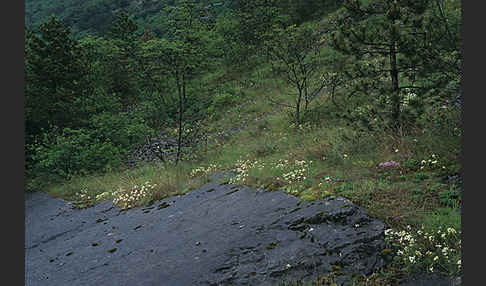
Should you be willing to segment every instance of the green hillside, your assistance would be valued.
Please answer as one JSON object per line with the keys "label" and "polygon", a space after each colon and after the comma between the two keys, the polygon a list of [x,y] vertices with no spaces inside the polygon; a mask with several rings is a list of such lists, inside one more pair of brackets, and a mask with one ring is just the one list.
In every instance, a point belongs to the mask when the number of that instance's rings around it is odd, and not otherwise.
{"label": "green hillside", "polygon": [[[122,209],[148,204],[165,197],[190,191],[205,182],[210,173],[232,170],[236,176],[229,182],[274,191],[283,191],[308,201],[332,195],[344,196],[393,227],[386,235],[391,245],[383,254],[393,263],[381,272],[357,278],[354,285],[392,285],[416,273],[437,273],[455,277],[461,275],[461,110],[461,6],[458,0],[428,1],[302,1],[229,0],[208,10],[208,2],[182,1],[26,1],[26,29],[25,146],[26,156],[25,187],[27,191],[43,190],[72,201],[79,209],[112,198]],[[146,162],[141,159],[130,161],[134,152],[151,148],[157,160]],[[329,286],[336,271],[314,283]],[[159,138],[157,147],[150,145],[153,138]]]}
{"label": "green hillside", "polygon": [[[69,25],[77,36],[89,34],[96,35],[104,35],[107,28],[114,19],[117,12],[124,11],[130,14],[141,29],[149,29],[159,35],[163,35],[166,23],[164,9],[165,7],[174,5],[175,1],[157,1],[143,0],[139,1],[117,0],[99,0],[89,1],[67,0],[58,1],[38,0],[27,0],[25,7],[25,22],[28,28],[33,28],[37,27],[53,15],[63,20],[65,24]],[[221,8],[216,8],[215,11],[220,12]],[[212,5],[207,0],[208,5]],[[218,4],[223,2],[214,2]]]}

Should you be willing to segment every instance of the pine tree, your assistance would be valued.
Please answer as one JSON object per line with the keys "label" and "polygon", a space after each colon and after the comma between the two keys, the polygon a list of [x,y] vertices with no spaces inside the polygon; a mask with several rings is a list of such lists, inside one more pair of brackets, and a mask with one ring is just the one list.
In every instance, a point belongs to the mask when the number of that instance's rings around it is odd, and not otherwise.
{"label": "pine tree", "polygon": [[363,4],[361,0],[345,0],[340,16],[337,20],[337,31],[332,33],[332,45],[341,52],[355,57],[356,61],[355,70],[362,78],[357,83],[360,89],[365,92],[376,91],[378,82],[386,82],[378,88],[380,93],[385,95],[385,101],[389,108],[389,117],[394,127],[400,125],[401,104],[404,90],[420,90],[424,87],[416,83],[416,77],[423,68],[425,62],[419,52],[427,41],[423,23],[424,15],[430,4],[430,0],[420,0],[416,1],[402,0],[387,1],[385,0],[371,1],[367,4]]}

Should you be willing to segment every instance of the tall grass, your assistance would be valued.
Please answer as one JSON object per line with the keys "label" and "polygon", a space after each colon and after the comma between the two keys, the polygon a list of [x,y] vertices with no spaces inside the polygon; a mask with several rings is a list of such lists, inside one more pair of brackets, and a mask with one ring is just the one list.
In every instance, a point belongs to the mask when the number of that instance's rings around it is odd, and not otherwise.
{"label": "tall grass", "polygon": [[88,207],[100,201],[115,198],[123,192],[129,198],[131,193],[143,186],[148,184],[154,186],[147,190],[147,195],[142,197],[139,201],[134,201],[131,205],[132,207],[150,203],[170,196],[183,193],[195,188],[204,183],[205,178],[193,179],[190,178],[190,172],[193,168],[192,163],[184,162],[174,166],[170,166],[162,164],[147,164],[137,168],[123,171],[112,172],[101,175],[93,175],[75,178],[62,184],[53,186],[47,190],[52,196],[62,197],[73,201],[79,208]]}

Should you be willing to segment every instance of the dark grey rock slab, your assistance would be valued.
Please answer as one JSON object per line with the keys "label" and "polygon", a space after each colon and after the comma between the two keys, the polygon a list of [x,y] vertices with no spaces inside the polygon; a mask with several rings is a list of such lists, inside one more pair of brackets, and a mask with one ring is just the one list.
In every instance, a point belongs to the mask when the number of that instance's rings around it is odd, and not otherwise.
{"label": "dark grey rock slab", "polygon": [[369,273],[385,265],[379,253],[385,247],[384,236],[385,224],[373,218],[364,210],[342,197],[333,197],[311,202],[301,202],[296,198],[279,191],[270,192],[232,185],[213,182],[185,195],[168,198],[147,207],[141,207],[122,212],[109,201],[84,210],[75,210],[64,200],[51,197],[44,193],[35,193],[26,198],[25,235],[25,273],[26,285],[253,285],[277,285],[282,281],[310,279],[337,269],[343,273],[340,280],[344,281],[353,274]]}

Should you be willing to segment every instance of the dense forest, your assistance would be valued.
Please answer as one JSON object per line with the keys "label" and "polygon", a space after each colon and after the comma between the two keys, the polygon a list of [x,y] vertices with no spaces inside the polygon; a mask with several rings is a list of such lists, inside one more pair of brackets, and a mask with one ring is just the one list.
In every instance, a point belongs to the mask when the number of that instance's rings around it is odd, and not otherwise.
{"label": "dense forest", "polygon": [[[39,27],[41,23],[45,22],[50,16],[54,15],[61,20],[72,29],[73,37],[79,38],[89,34],[93,35],[102,36],[106,34],[115,18],[117,13],[123,11],[130,14],[136,24],[141,28],[149,29],[159,36],[166,35],[167,21],[165,8],[175,5],[175,1],[153,1],[145,0],[139,1],[113,0],[79,1],[75,0],[55,1],[32,0],[26,2],[25,22],[27,26],[32,28]],[[211,13],[215,13],[219,14],[227,10],[226,6],[231,5],[229,1],[198,1],[206,7],[211,9]]]}
{"label": "dense forest", "polygon": [[[459,0],[329,0],[301,1],[289,0],[175,1],[77,0],[27,0],[26,4],[25,51],[25,126],[26,190],[50,189],[85,206],[95,202],[100,194],[113,193],[128,181],[146,179],[148,170],[163,170],[170,179],[164,183],[165,189],[154,193],[149,201],[173,193],[187,190],[186,179],[212,171],[236,168],[247,175],[237,177],[240,183],[282,189],[306,199],[334,192],[345,195],[397,226],[412,224],[417,218],[409,208],[420,209],[433,227],[453,225],[460,229],[460,191],[461,93],[461,5]],[[139,177],[127,163],[135,150],[163,132],[175,141],[171,149],[156,149],[159,165],[137,165]],[[255,164],[256,160],[277,164],[286,158],[312,162],[303,175],[282,176],[277,169],[268,170]],[[440,264],[430,257],[437,270],[456,276],[459,250],[453,263],[440,255]],[[363,180],[384,190],[382,195],[370,195]],[[389,199],[409,202],[386,211],[379,204],[390,205]],[[400,261],[402,269],[431,267],[425,262],[420,265]],[[79,191],[89,192],[89,200],[79,198]],[[459,239],[449,241],[456,249]],[[98,182],[95,187],[85,179]]]}
{"label": "dense forest", "polygon": [[[54,15],[61,20],[72,29],[73,37],[79,38],[89,34],[94,35],[101,36],[105,35],[116,16],[118,12],[123,11],[129,14],[140,29],[148,29],[155,33],[158,37],[167,36],[168,25],[166,8],[176,5],[177,1],[173,0],[163,1],[156,1],[142,0],[138,1],[118,0],[102,0],[88,1],[66,0],[60,1],[26,0],[25,18],[25,22],[27,26],[34,29],[47,20],[50,16]],[[198,0],[203,12],[209,14],[205,16],[218,17],[235,10],[238,5],[238,1],[234,0]],[[338,1],[314,1],[307,3],[294,4],[297,13],[302,20],[317,16],[324,11],[323,7],[335,6]],[[279,1],[278,6],[288,8],[291,1]]]}

